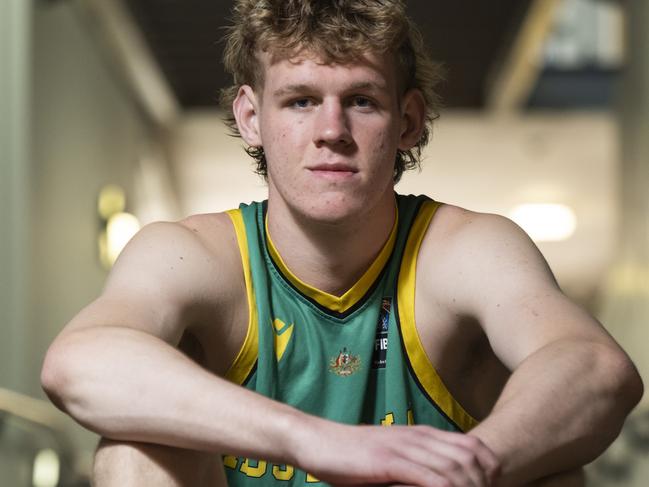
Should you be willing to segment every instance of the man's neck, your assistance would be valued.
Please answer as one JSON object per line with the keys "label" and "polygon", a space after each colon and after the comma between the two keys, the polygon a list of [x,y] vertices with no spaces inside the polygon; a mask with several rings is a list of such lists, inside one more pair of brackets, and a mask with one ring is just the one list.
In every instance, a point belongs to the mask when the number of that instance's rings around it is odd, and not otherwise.
{"label": "man's neck", "polygon": [[347,221],[334,223],[310,221],[292,211],[280,201],[269,200],[268,211],[268,230],[275,246],[285,264],[297,278],[315,288],[340,297],[355,284],[370,266],[386,242],[394,225],[396,213],[394,197],[392,192],[372,209],[360,216]]}

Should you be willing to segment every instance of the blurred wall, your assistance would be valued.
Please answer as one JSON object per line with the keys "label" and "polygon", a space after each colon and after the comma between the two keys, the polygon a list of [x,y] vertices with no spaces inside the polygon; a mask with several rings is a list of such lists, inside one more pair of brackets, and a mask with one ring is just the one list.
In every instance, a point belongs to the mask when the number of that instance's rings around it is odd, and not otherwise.
{"label": "blurred wall", "polygon": [[[34,397],[44,398],[39,382],[40,367],[47,347],[68,320],[100,292],[106,273],[100,266],[97,254],[97,239],[100,226],[96,208],[97,191],[106,183],[116,183],[125,188],[132,201],[141,170],[140,157],[144,150],[150,155],[156,143],[145,118],[137,109],[108,54],[96,37],[93,24],[76,2],[38,2],[11,0],[0,4],[0,63],[10,71],[1,73],[0,100],[1,171],[0,176],[0,313],[0,385]],[[95,437],[74,426],[70,432],[90,451],[94,447]],[[11,485],[23,485],[4,478]]]}
{"label": "blurred wall", "polygon": [[[611,270],[604,309],[613,331],[637,364],[645,380],[649,380],[649,355],[646,348],[649,343],[649,83],[649,33],[646,26],[649,21],[649,2],[629,2],[628,61],[620,88],[618,119],[621,143],[620,188],[621,213],[616,260]],[[645,397],[645,403],[649,408],[649,397]]]}
{"label": "blurred wall", "polygon": [[[99,227],[96,204],[99,189],[106,183],[119,183],[131,196],[140,151],[148,137],[146,125],[116,78],[105,54],[98,46],[91,34],[92,25],[85,22],[84,14],[72,3],[43,3],[34,10],[32,173],[30,189],[31,195],[31,272],[29,357],[42,357],[48,345],[64,324],[86,303],[93,299],[99,292],[106,274],[99,265],[97,257],[97,239]],[[36,359],[29,363],[29,383],[25,385],[25,393],[39,394],[38,376],[40,365]]]}
{"label": "blurred wall", "polygon": [[30,76],[29,56],[31,37],[31,4],[22,0],[8,0],[0,3],[0,334],[0,386],[17,387],[21,381],[24,363],[20,352],[24,343],[21,333],[26,321],[25,314],[28,290],[23,266],[27,259],[26,245],[28,241],[26,220],[29,156],[28,152],[29,96],[28,84]]}
{"label": "blurred wall", "polygon": [[[23,354],[25,339],[22,332],[26,324],[28,285],[24,271],[28,256],[26,249],[28,241],[27,222],[29,147],[28,139],[29,109],[29,94],[28,83],[30,76],[29,54],[31,39],[31,3],[23,0],[7,0],[0,3],[0,387],[13,388],[19,387],[25,375]],[[9,485],[18,485],[18,479],[28,478],[29,470],[0,440],[0,470],[3,482],[7,481]],[[0,415],[0,432],[6,437],[10,429]]]}
{"label": "blurred wall", "polygon": [[[649,2],[627,2],[628,13],[627,52],[628,61],[620,88],[618,117],[621,143],[620,185],[620,196],[621,208],[616,259],[610,271],[601,311],[608,328],[629,354],[636,364],[645,382],[645,389],[649,388],[649,356],[647,349],[649,342],[649,86],[649,32],[646,27],[649,20]],[[643,400],[626,424],[621,436],[600,462],[602,483],[593,483],[594,487],[613,485],[624,485],[636,487],[646,487],[649,477],[649,394],[645,393]]]}

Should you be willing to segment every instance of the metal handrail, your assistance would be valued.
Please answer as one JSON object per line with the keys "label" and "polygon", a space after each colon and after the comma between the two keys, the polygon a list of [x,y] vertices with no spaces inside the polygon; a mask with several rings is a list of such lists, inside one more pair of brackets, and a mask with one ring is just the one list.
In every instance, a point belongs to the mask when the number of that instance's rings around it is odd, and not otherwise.
{"label": "metal handrail", "polygon": [[5,412],[34,424],[41,426],[62,435],[67,436],[66,420],[66,416],[55,408],[48,402],[27,396],[17,392],[0,387],[0,413]]}
{"label": "metal handrail", "polygon": [[51,403],[0,387],[0,424],[5,415],[16,419],[34,433],[39,429],[49,432],[54,440],[61,456],[71,462],[77,453],[69,433],[69,427],[70,421],[67,416],[55,408]]}
{"label": "metal handrail", "polygon": [[[87,485],[88,472],[80,471],[77,460],[79,452],[69,433],[70,419],[48,402],[27,396],[11,390],[0,388],[0,427],[7,421],[24,434],[23,438],[32,444],[35,450],[43,448],[43,435],[50,439],[47,443],[53,447],[61,462],[60,485]],[[0,428],[0,440],[2,436],[2,428]]]}

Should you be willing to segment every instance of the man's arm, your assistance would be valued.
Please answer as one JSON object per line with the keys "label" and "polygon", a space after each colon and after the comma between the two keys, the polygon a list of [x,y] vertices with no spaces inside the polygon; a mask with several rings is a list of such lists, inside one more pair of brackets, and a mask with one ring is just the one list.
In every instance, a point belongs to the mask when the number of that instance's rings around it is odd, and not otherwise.
{"label": "man's arm", "polygon": [[[214,316],[230,315],[232,300],[246,299],[245,292],[237,293],[232,284],[243,280],[239,253],[228,239],[234,238],[230,221],[221,222],[225,237],[213,236],[209,240],[222,238],[221,253],[207,252],[193,231],[175,224],[158,224],[147,227],[131,241],[118,260],[100,297],[79,313],[66,327],[47,352],[42,374],[43,387],[55,403],[88,429],[112,440],[154,443],[188,449],[230,454],[297,466],[325,481],[348,485],[396,483],[432,487],[445,486],[486,485],[497,469],[497,462],[491,451],[475,438],[424,427],[349,426],[310,416],[233,384],[203,368],[175,348],[186,329],[206,314]],[[225,341],[237,331],[226,329],[221,335]],[[208,356],[224,350],[208,350]]]}
{"label": "man's arm", "polygon": [[[219,223],[223,234],[211,236],[221,240],[221,260],[208,252],[198,236],[182,225],[166,223],[146,226],[124,250],[111,273],[101,296],[78,314],[66,327],[47,352],[42,374],[43,386],[54,402],[85,426],[103,436],[116,440],[149,442],[194,449],[242,454],[260,453],[270,457],[284,457],[284,430],[295,411],[281,404],[256,405],[261,398],[211,373],[191,360],[176,348],[185,330],[209,314],[219,310],[228,316],[233,307],[227,301],[239,297],[236,286],[243,283],[239,254],[227,241],[233,233],[226,215]],[[230,404],[245,404],[251,409],[259,408],[261,413],[251,418]],[[258,441],[261,433],[273,438],[273,448]],[[237,330],[225,328],[219,334],[226,342]],[[265,409],[274,419],[267,423]],[[227,347],[223,346],[216,354],[225,353]],[[229,323],[218,323],[226,328]]]}
{"label": "man's arm", "polygon": [[461,222],[452,234],[453,263],[461,263],[454,276],[445,281],[449,289],[449,303],[456,302],[455,312],[470,314],[480,321],[496,355],[513,373],[488,417],[469,434],[484,441],[502,461],[502,477],[498,485],[521,485],[553,473],[569,470],[588,463],[602,453],[618,434],[626,416],[642,395],[642,382],[630,359],[595,320],[563,295],[540,252],[522,230],[505,218],[466,212],[460,218]]}

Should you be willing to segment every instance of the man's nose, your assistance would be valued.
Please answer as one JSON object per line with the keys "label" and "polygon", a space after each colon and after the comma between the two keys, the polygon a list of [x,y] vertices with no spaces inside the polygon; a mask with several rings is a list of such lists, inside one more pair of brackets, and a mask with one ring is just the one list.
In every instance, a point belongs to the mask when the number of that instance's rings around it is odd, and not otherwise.
{"label": "man's nose", "polygon": [[326,100],[320,106],[317,115],[314,130],[314,142],[318,147],[324,144],[333,145],[346,145],[352,142],[352,138],[351,133],[344,107],[340,101]]}

